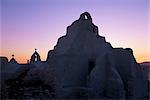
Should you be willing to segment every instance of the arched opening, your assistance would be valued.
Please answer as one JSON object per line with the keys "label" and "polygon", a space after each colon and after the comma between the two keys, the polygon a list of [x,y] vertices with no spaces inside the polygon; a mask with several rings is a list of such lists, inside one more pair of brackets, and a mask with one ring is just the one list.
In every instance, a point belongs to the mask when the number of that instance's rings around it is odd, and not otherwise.
{"label": "arched opening", "polygon": [[88,19],[87,15],[84,15],[84,19],[87,20]]}
{"label": "arched opening", "polygon": [[89,66],[88,69],[88,75],[89,75],[95,66],[96,65],[95,60],[89,60],[88,65]]}
{"label": "arched opening", "polygon": [[37,55],[35,55],[35,59],[33,60],[37,61],[38,59],[37,60]]}

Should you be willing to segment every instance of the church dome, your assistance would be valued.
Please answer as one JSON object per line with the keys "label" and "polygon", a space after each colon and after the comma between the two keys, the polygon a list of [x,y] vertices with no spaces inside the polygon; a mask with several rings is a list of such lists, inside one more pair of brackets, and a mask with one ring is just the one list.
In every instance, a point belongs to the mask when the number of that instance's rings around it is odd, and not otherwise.
{"label": "church dome", "polygon": [[12,59],[10,59],[9,63],[17,63],[17,62],[14,57],[14,54],[12,54]]}

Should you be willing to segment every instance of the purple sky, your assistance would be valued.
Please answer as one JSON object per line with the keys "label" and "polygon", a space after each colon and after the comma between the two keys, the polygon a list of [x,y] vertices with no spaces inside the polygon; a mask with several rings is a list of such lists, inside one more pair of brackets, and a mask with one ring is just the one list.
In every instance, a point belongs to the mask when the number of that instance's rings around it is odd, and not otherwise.
{"label": "purple sky", "polygon": [[111,43],[113,47],[125,47],[123,48],[129,47],[133,49],[135,56],[139,62],[144,61],[150,61],[150,49],[148,45],[149,41],[148,24],[148,6],[149,0],[1,0],[1,23],[2,21],[1,27],[2,31],[1,32],[1,48],[0,56],[7,56],[10,60],[11,54],[15,54],[17,61],[22,63],[27,61],[30,57],[34,51],[34,48],[37,48],[43,60],[45,60],[47,56],[47,52],[54,47],[56,43],[58,38],[66,33],[66,27],[74,21],[79,18],[80,14],[86,11],[90,12],[93,19],[94,24],[98,26],[100,35],[105,36],[106,40]]}

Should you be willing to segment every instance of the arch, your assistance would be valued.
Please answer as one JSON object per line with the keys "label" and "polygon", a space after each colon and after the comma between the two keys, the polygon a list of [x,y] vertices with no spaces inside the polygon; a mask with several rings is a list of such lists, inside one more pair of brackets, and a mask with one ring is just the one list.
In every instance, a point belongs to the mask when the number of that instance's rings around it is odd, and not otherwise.
{"label": "arch", "polygon": [[92,19],[90,14],[87,12],[85,12],[80,15],[80,19],[85,20],[91,20]]}
{"label": "arch", "polygon": [[90,13],[86,12],[82,13],[86,16],[87,16],[87,19],[91,19],[91,17]]}
{"label": "arch", "polygon": [[84,19],[87,20],[88,19],[87,15],[84,15]]}
{"label": "arch", "polygon": [[90,59],[92,60],[89,60],[88,65],[88,75],[89,75],[96,65],[96,63],[94,59]]}

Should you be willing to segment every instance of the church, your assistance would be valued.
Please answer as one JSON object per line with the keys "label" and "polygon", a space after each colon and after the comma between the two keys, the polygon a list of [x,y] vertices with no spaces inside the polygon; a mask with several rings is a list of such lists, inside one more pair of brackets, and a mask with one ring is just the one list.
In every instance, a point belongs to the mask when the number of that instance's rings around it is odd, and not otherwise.
{"label": "church", "polygon": [[[144,79],[140,65],[136,61],[134,57],[132,49],[128,48],[113,48],[110,43],[105,40],[105,37],[100,36],[98,26],[94,25],[93,20],[91,16],[88,12],[85,12],[80,15],[80,17],[69,26],[68,25],[66,35],[59,38],[57,43],[53,50],[49,50],[46,61],[42,61],[39,54],[36,49],[27,64],[23,65],[17,63],[14,58],[14,55],[12,55],[12,58],[9,63],[6,58],[3,58],[3,62],[4,71],[4,75],[8,74],[8,78],[2,80],[14,79],[18,79],[20,83],[24,88],[23,90],[22,98],[30,98],[28,99],[38,98],[47,99],[45,98],[62,99],[122,99],[127,99],[131,100],[136,99],[146,99],[148,100],[149,96],[148,82]],[[5,68],[10,67],[14,66],[12,70],[5,70]],[[36,91],[39,90],[38,95],[34,95],[34,92],[38,92]],[[14,71],[11,73],[6,71]],[[3,80],[4,87],[6,86]],[[21,78],[17,78],[21,75]],[[7,65],[11,63],[14,64]]]}

